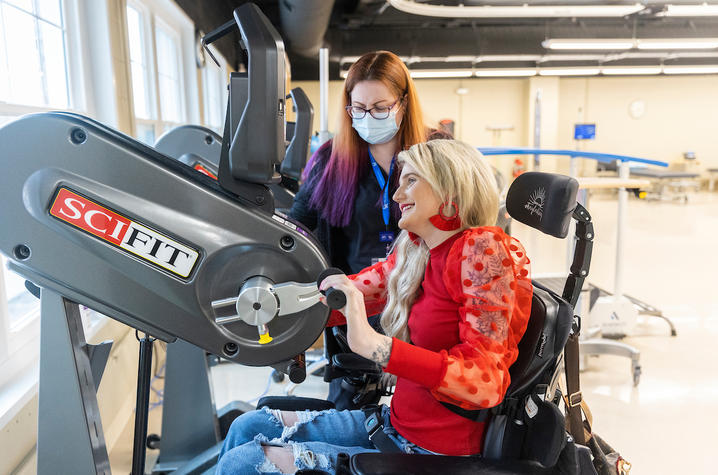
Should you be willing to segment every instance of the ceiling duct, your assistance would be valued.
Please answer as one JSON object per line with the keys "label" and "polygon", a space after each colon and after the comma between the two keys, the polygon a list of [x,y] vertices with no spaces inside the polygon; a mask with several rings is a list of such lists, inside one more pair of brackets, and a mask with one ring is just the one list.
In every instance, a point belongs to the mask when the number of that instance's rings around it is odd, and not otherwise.
{"label": "ceiling duct", "polygon": [[317,57],[319,49],[323,44],[324,36],[328,27],[331,14],[335,0],[279,0],[281,28],[284,38],[292,51],[304,57]]}

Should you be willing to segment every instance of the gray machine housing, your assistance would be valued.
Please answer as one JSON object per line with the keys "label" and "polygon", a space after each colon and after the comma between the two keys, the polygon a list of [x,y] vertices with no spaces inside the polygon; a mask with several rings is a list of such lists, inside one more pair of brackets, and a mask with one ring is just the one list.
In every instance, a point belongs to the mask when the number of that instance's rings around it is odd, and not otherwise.
{"label": "gray machine housing", "polygon": [[[0,176],[0,186],[6,198],[0,213],[0,221],[11,224],[0,231],[0,251],[10,258],[9,267],[42,288],[49,288],[70,299],[166,341],[181,338],[213,353],[243,364],[264,365],[291,358],[311,345],[320,336],[328,316],[327,309],[319,304],[298,315],[274,319],[269,325],[275,341],[263,346],[257,342],[257,330],[242,322],[219,326],[211,302],[237,295],[243,283],[253,276],[263,276],[274,282],[312,282],[328,263],[317,242],[304,230],[221,189],[214,180],[128,137],[82,116],[62,112],[26,116],[0,129],[0,143],[8,144],[3,155],[7,172]],[[47,213],[59,188],[63,186],[129,219],[196,250],[200,256],[186,279],[156,266]],[[85,137],[79,144],[72,137]],[[35,139],[41,133],[44,140]]]}
{"label": "gray machine housing", "polygon": [[[223,31],[239,27],[245,44],[252,48],[249,67],[251,115],[258,121],[240,119],[235,135],[223,137],[219,182],[115,130],[80,115],[60,112],[29,115],[0,128],[0,163],[5,171],[0,177],[3,205],[0,209],[0,252],[9,258],[9,267],[39,287],[41,302],[41,339],[38,442],[38,474],[110,472],[96,394],[111,342],[91,346],[85,341],[79,309],[81,304],[166,342],[181,340],[192,344],[191,351],[212,353],[238,363],[261,366],[286,361],[308,348],[323,331],[329,314],[326,307],[316,302],[300,308],[277,298],[278,317],[264,323],[273,341],[258,342],[258,327],[237,319],[222,325],[225,317],[212,303],[240,296],[246,282],[257,280],[286,289],[290,282],[313,282],[327,266],[325,254],[307,231],[275,214],[273,196],[267,185],[274,182],[276,170],[284,154],[284,108],[283,47],[281,38],[254,4],[244,4],[234,12],[234,21],[224,26]],[[152,346],[146,337],[141,342],[133,469],[142,474],[145,437],[150,358],[142,350]],[[216,420],[198,415],[209,426],[202,429],[209,444],[216,435]],[[182,451],[182,439],[173,445]],[[204,470],[199,464],[187,471]]]}
{"label": "gray machine housing", "polygon": [[[280,168],[282,181],[278,183],[271,183],[267,185],[271,191],[276,209],[287,213],[292,206],[296,189],[309,155],[309,144],[311,137],[311,128],[313,120],[313,106],[301,88],[294,88],[287,97],[292,99],[293,108],[296,113],[296,122],[286,122],[286,152]],[[172,129],[161,136],[155,144],[154,148],[164,154],[174,158],[187,165],[216,179],[219,173],[220,161],[222,150],[222,137],[212,130],[198,125],[184,125]],[[234,136],[234,132],[240,123],[239,111],[243,111],[247,103],[248,79],[246,73],[231,73],[230,116],[230,136]]]}

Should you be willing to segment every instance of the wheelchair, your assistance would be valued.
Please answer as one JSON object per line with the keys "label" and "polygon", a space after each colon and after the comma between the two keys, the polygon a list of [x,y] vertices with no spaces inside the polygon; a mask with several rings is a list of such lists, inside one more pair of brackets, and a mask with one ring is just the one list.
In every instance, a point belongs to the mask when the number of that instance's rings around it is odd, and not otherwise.
{"label": "wheelchair", "polygon": [[[565,417],[559,408],[562,398],[557,384],[562,368],[562,354],[570,336],[577,339],[581,318],[574,315],[574,308],[583,282],[589,271],[594,233],[590,215],[576,200],[578,182],[567,176],[535,172],[528,172],[518,176],[508,190],[506,206],[512,218],[544,233],[559,238],[566,238],[571,219],[577,220],[576,245],[572,266],[562,296],[534,281],[531,313],[527,329],[519,344],[519,356],[510,368],[511,384],[502,403],[497,407],[480,411],[467,417],[489,421],[481,458],[468,457],[370,453],[354,455],[337,473],[350,473],[359,475],[412,473],[421,474],[446,473],[458,474],[497,473],[593,473],[587,447],[577,447],[566,431]],[[284,410],[319,410],[333,408],[331,402],[307,398],[265,397],[259,401],[258,406]],[[355,372],[369,371],[371,375],[378,369],[352,359],[355,355],[336,354],[333,358],[336,365],[353,368]]]}

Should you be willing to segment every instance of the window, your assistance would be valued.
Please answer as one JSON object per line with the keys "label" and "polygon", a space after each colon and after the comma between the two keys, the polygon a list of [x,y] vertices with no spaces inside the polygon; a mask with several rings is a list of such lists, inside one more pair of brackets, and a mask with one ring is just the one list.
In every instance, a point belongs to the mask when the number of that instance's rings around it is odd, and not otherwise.
{"label": "window", "polygon": [[39,335],[40,329],[39,320],[40,308],[39,301],[25,289],[23,278],[6,269],[6,258],[0,256],[0,388],[30,365],[35,363],[39,354]]}
{"label": "window", "polygon": [[162,3],[157,1],[148,1],[143,5],[133,0],[127,2],[127,28],[133,95],[133,101],[137,138],[146,143],[153,144],[160,135],[171,128],[187,121],[184,91],[184,74],[182,47],[182,34],[183,28]]}
{"label": "window", "polygon": [[127,2],[127,27],[130,61],[130,67],[134,112],[136,119],[136,137],[146,143],[152,145],[155,141],[155,128],[152,120],[156,115],[153,105],[154,99],[152,81],[153,73],[151,69],[150,58],[152,57],[151,42],[148,25],[149,12],[138,4]]}
{"label": "window", "polygon": [[[25,289],[24,279],[15,273],[6,270],[4,278],[6,303],[7,301],[8,330],[11,332],[16,332],[34,318],[38,315],[39,309],[38,300]],[[2,261],[3,269],[6,269],[6,259],[2,256]]]}
{"label": "window", "polygon": [[[54,109],[82,109],[84,98],[78,91],[82,91],[79,53],[71,58],[69,53],[78,42],[75,0],[0,0],[0,126],[23,114]],[[6,259],[0,255],[0,387],[37,361],[39,350],[39,301],[25,289],[23,278],[8,270]]]}
{"label": "window", "polygon": [[148,58],[149,54],[147,46],[148,43],[144,29],[144,13],[128,3],[127,10],[127,21],[130,61],[135,116],[142,119],[150,119],[152,115],[150,109],[151,100],[150,95],[150,80],[151,74],[149,70]]}
{"label": "window", "polygon": [[167,26],[158,21],[156,29],[157,59],[158,69],[158,86],[160,98],[160,117],[163,121],[177,124],[183,121],[184,114],[182,110],[181,81],[179,59],[179,36]]}
{"label": "window", "polygon": [[0,0],[0,101],[6,103],[65,109],[70,107],[70,100],[66,46],[67,42],[62,0]]}
{"label": "window", "polygon": [[209,47],[215,57],[220,62],[220,68],[208,57],[203,70],[204,102],[204,121],[207,126],[213,129],[221,135],[223,132],[225,115],[228,96],[227,91],[228,77],[226,61],[221,54],[210,45]]}

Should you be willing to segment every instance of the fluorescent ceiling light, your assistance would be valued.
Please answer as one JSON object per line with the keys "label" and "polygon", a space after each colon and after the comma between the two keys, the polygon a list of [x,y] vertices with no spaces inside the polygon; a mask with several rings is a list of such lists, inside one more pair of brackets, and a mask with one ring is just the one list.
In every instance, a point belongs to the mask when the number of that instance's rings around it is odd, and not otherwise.
{"label": "fluorescent ceiling light", "polygon": [[548,54],[542,56],[536,61],[540,63],[544,62],[561,61],[605,61],[607,57],[618,55],[614,53],[610,55],[606,54]]}
{"label": "fluorescent ceiling light", "polygon": [[600,72],[600,68],[596,67],[597,68],[543,68],[539,69],[539,75],[544,76],[581,76],[598,75]]}
{"label": "fluorescent ceiling light", "polygon": [[603,67],[601,71],[603,75],[656,75],[661,73],[662,69],[660,66],[640,66],[632,67],[628,66],[622,67],[617,66],[613,67]]}
{"label": "fluorescent ceiling light", "polygon": [[352,63],[352,64],[357,61],[360,57],[361,56],[344,56],[340,58],[340,64]]}
{"label": "fluorescent ceiling light", "polygon": [[555,5],[534,6],[527,4],[520,6],[451,6],[423,4],[410,0],[388,0],[391,5],[398,10],[411,14],[435,17],[462,18],[540,18],[563,17],[623,17],[644,10],[644,6],[638,3],[631,5]]}
{"label": "fluorescent ceiling light", "polygon": [[617,38],[613,39],[547,39],[542,42],[542,47],[553,50],[628,50],[635,47],[641,50],[706,49],[713,49],[718,48],[718,38],[660,38],[638,39]]}
{"label": "fluorescent ceiling light", "polygon": [[475,72],[475,76],[480,77],[525,77],[532,76],[536,75],[536,68],[530,69],[503,68],[495,69],[490,69],[477,69]]}
{"label": "fluorescent ceiling light", "polygon": [[634,47],[634,39],[548,39],[541,42],[544,48],[556,50],[627,50]]}
{"label": "fluorescent ceiling light", "polygon": [[538,61],[541,57],[541,55],[524,55],[519,54],[515,55],[483,55],[477,57],[477,62],[494,62],[517,61]]}
{"label": "fluorescent ceiling light", "polygon": [[718,66],[664,66],[663,69],[664,74],[718,74]]}
{"label": "fluorescent ceiling light", "polygon": [[470,69],[439,70],[438,70],[425,69],[427,70],[410,70],[410,74],[412,78],[453,78],[470,77],[473,75],[473,71]]}
{"label": "fluorescent ceiling light", "polygon": [[679,38],[667,39],[640,39],[636,40],[637,48],[645,50],[650,49],[713,49],[718,48],[718,38]]}
{"label": "fluorescent ceiling light", "polygon": [[718,16],[718,5],[709,5],[705,3],[704,4],[684,5],[667,5],[665,10],[656,14],[656,16]]}
{"label": "fluorescent ceiling light", "polygon": [[[439,59],[446,62],[474,62],[477,60],[477,56],[460,56],[457,55],[453,56],[448,56],[444,58]],[[421,58],[422,62],[425,58]]]}

